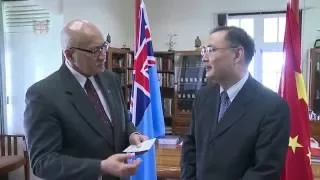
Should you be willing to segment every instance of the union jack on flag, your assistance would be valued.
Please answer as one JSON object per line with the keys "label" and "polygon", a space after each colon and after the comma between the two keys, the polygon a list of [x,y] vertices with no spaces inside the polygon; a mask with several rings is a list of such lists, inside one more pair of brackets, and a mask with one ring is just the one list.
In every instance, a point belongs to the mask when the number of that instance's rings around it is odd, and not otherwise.
{"label": "union jack on flag", "polygon": [[[133,81],[130,109],[132,121],[140,132],[150,138],[155,138],[165,135],[165,128],[164,121],[161,98],[159,82],[158,81],[156,61],[154,55],[151,38],[151,33],[144,2],[141,0],[136,22],[138,22],[137,27],[135,55],[134,60]],[[157,180],[156,174],[155,151],[154,146],[151,150],[141,155],[142,162],[135,176],[132,176],[131,179],[144,180],[142,179]]]}

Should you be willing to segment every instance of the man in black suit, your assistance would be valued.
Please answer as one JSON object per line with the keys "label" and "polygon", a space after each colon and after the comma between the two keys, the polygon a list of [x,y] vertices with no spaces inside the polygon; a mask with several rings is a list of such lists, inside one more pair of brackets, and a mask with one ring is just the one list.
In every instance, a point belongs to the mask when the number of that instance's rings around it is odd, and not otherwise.
{"label": "man in black suit", "polygon": [[24,123],[31,160],[31,164],[34,174],[41,178],[51,180],[94,180],[103,179],[114,180],[121,176],[128,176],[134,174],[141,160],[136,160],[129,164],[124,163],[133,156],[124,154],[115,154],[121,152],[130,144],[137,145],[148,138],[136,132],[134,125],[128,120],[128,112],[122,94],[121,85],[115,74],[105,70],[106,55],[109,46],[96,26],[89,22],[82,20],[74,20],[67,24],[62,31],[62,48],[66,60],[58,71],[31,86],[26,93],[26,106]]}
{"label": "man in black suit", "polygon": [[266,88],[251,77],[248,71],[248,66],[254,54],[254,42],[244,30],[236,27],[218,27],[210,34],[208,45],[202,48],[202,54],[206,70],[206,77],[218,83],[217,84],[204,87],[200,90],[194,103],[190,128],[184,139],[182,151],[181,172],[183,180],[214,180],[279,180],[284,163],[289,137],[289,111],[287,103],[274,92]]}

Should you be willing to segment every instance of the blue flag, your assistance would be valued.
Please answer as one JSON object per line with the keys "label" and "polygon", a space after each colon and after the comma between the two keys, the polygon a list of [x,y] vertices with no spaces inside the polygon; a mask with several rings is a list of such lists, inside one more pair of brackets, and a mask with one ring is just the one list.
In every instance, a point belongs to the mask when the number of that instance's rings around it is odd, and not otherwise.
{"label": "blue flag", "polygon": [[[130,112],[131,112],[132,121],[140,132],[149,137],[150,139],[165,135],[165,128],[164,121],[161,98],[160,88],[157,73],[157,69],[156,60],[154,56],[151,38],[151,33],[145,7],[143,0],[141,0],[137,20],[138,31],[136,34],[136,43],[134,63],[133,78],[134,79],[132,91]],[[131,176],[131,180],[157,180],[156,171],[156,161],[155,148],[154,145],[150,151],[138,156],[143,160],[135,176]]]}

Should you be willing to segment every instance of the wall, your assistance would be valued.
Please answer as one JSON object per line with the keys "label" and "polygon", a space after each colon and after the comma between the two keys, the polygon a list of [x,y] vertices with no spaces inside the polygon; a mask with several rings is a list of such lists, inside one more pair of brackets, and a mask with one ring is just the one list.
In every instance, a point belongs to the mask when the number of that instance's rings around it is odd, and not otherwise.
{"label": "wall", "polygon": [[[4,7],[3,11],[4,15],[3,19],[4,25],[4,38],[5,60],[6,91],[9,101],[7,105],[6,117],[7,134],[24,134],[23,121],[23,114],[25,107],[25,94],[27,89],[34,83],[44,78],[59,68],[61,64],[61,54],[59,38],[59,34],[63,21],[63,15],[56,13],[59,11],[52,11],[52,12],[45,10],[42,12],[49,12],[48,18],[50,21],[48,33],[40,34],[35,33],[32,26],[24,26],[20,25],[17,27],[9,27],[6,15],[8,15],[7,10],[18,10],[23,8],[27,5],[34,5],[32,2],[24,1],[22,2],[7,2],[3,3]],[[13,180],[19,179],[23,179],[23,171],[21,168],[13,173],[10,173],[9,178]],[[27,7],[27,9],[33,9],[33,7]]]}
{"label": "wall", "polygon": [[64,0],[63,3],[63,7],[64,21],[65,23],[73,19],[85,19],[90,21],[94,23],[100,27],[105,36],[110,32],[112,42],[112,46],[117,47],[121,47],[125,43],[128,47],[132,46],[132,42],[133,28],[132,16],[131,12],[133,12],[133,1],[123,0]]}
{"label": "wall", "polygon": [[[113,46],[120,47],[124,44],[132,47],[133,27],[133,22],[130,15],[133,10],[133,1],[130,5],[127,0],[65,0],[30,0],[30,1],[3,3],[5,5],[26,5],[35,4],[50,11],[50,19],[51,23],[49,29],[49,33],[40,35],[33,32],[31,27],[21,27],[11,28],[5,27],[4,39],[5,47],[5,65],[6,85],[7,95],[10,100],[7,106],[6,129],[9,134],[24,134],[23,123],[23,114],[25,107],[25,93],[28,87],[58,69],[61,64],[60,30],[65,23],[73,19],[86,19],[98,25],[106,36],[110,32]],[[9,180],[23,179],[23,171],[21,168],[9,174]],[[39,179],[32,176],[31,180]],[[132,30],[128,29],[132,26]]]}
{"label": "wall", "polygon": [[154,47],[157,50],[167,50],[168,48],[167,42],[169,41],[168,34],[172,33],[177,34],[175,39],[176,43],[175,50],[190,50],[194,49],[194,40],[198,35],[202,41],[205,41],[210,31],[216,24],[214,14],[225,12],[240,12],[261,11],[282,10],[285,6],[285,1],[279,2],[279,0],[258,1],[256,0],[226,0],[222,1],[204,0],[199,1],[187,0],[177,0],[173,1],[169,0],[163,0],[159,1],[153,0],[145,0],[146,5],[151,26],[152,35]]}
{"label": "wall", "polygon": [[[265,0],[261,1],[253,0],[226,0],[222,1],[206,0],[197,1],[189,0],[174,0],[176,1],[166,0],[159,1],[153,0],[145,0],[147,8],[152,34],[153,43],[155,50],[159,50],[164,51],[168,50],[168,44],[169,38],[168,34],[178,34],[174,39],[176,43],[174,49],[177,50],[190,50],[194,49],[194,39],[199,35],[202,42],[206,41],[208,34],[217,24],[216,18],[216,14],[225,12],[229,13],[242,12],[277,11],[286,9],[286,0]],[[316,38],[320,38],[320,32],[315,30],[320,30],[320,24],[317,17],[320,17],[320,0],[300,0],[300,7],[305,10],[303,12],[302,37],[302,68],[306,82],[308,82],[308,62],[309,56],[308,51],[313,45]]]}

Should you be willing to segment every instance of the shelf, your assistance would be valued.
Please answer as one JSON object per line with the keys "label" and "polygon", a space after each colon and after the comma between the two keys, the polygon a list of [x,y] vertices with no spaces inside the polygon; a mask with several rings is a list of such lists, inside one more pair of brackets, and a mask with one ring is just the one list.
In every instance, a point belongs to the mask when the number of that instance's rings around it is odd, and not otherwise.
{"label": "shelf", "polygon": [[174,74],[174,71],[157,71],[157,73],[167,73]]}
{"label": "shelf", "polygon": [[[206,84],[203,74],[204,68],[199,51],[176,51],[174,52],[162,51],[153,53],[157,62],[157,77],[158,77],[163,105],[162,105],[166,127],[166,134],[183,135],[189,125],[191,118],[191,110],[195,95],[197,90]],[[130,99],[133,81],[131,76],[134,69],[133,65],[134,59],[134,53],[129,49],[123,49],[111,48],[108,52],[108,59],[106,62],[106,67],[110,70],[114,71],[120,78],[122,85],[122,89],[125,101],[126,101],[129,109],[130,106]],[[178,98],[178,93],[181,95]],[[190,96],[190,99],[186,98]],[[184,109],[187,111],[182,111]]]}
{"label": "shelf", "polygon": [[113,72],[120,73],[126,73],[126,68],[114,67],[112,69]]}

